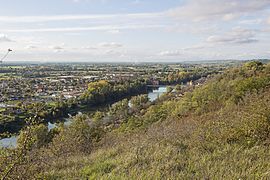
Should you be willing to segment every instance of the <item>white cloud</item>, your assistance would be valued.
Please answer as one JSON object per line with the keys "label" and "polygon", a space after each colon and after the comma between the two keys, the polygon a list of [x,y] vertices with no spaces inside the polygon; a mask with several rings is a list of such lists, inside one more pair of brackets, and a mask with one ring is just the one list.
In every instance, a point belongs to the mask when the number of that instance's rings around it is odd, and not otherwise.
{"label": "white cloud", "polygon": [[200,25],[202,24],[196,24],[196,26],[194,25],[181,23],[181,24],[172,25],[167,27],[166,28],[167,31],[172,32],[185,33],[200,34],[207,34],[215,32],[219,29],[217,25],[210,24],[204,25],[206,24]]}
{"label": "white cloud", "polygon": [[132,4],[136,5],[143,4],[143,1],[141,0],[135,0],[131,2],[133,3]]}
{"label": "white cloud", "polygon": [[14,42],[14,40],[10,39],[7,35],[3,34],[0,34],[0,42]]}
{"label": "white cloud", "polygon": [[111,34],[120,34],[120,30],[117,29],[114,29],[106,31]]}
{"label": "white cloud", "polygon": [[[117,60],[118,55],[126,59],[176,60],[189,59],[230,58],[249,50],[242,47],[249,47],[250,46],[238,44],[252,43],[260,40],[252,50],[258,54],[264,53],[268,50],[266,46],[269,42],[268,34],[270,31],[270,23],[269,10],[270,0],[182,0],[181,6],[167,11],[154,13],[129,13],[130,9],[122,9],[116,8],[114,12],[128,12],[121,14],[93,14],[33,16],[0,16],[0,25],[1,32],[7,34],[16,40],[13,48],[19,49],[23,52],[31,52],[37,56],[33,58],[39,58],[41,54],[52,58],[59,57],[68,57],[65,59],[91,59],[101,59],[105,57],[112,60]],[[142,0],[132,0],[127,4],[134,7],[139,6],[134,4],[140,4],[144,7],[150,5]],[[66,0],[72,3],[72,1],[79,3],[73,5],[77,6],[84,3],[93,1],[100,2],[104,0]],[[238,28],[231,29],[235,26],[240,26],[259,29],[257,30]],[[0,41],[2,42],[4,37],[0,35]],[[68,46],[60,44],[64,41]],[[265,26],[268,20],[269,25]]]}
{"label": "white cloud", "polygon": [[225,21],[229,21],[237,18],[238,17],[240,16],[237,14],[232,13],[228,13],[228,14],[223,15],[222,19]]}
{"label": "white cloud", "polygon": [[60,44],[62,45],[55,45],[49,46],[49,50],[50,49],[54,50],[52,51],[56,53],[62,52],[67,48],[64,48],[64,43]]}
{"label": "white cloud", "polygon": [[247,25],[253,25],[260,24],[264,21],[263,20],[259,18],[260,19],[253,19],[243,20],[238,23],[242,24]]}
{"label": "white cloud", "polygon": [[115,19],[124,18],[128,20],[129,19],[143,19],[150,18],[148,19],[164,17],[166,13],[161,12],[159,13],[137,13],[117,14],[95,14],[75,15],[61,15],[41,16],[0,16],[0,22],[11,23],[37,23],[44,22],[59,21],[63,21],[82,20],[96,20]]}
{"label": "white cloud", "polygon": [[71,27],[47,28],[38,28],[20,29],[3,29],[0,31],[4,32],[8,32],[12,33],[17,32],[23,33],[22,32],[28,33],[37,32],[69,32],[88,31],[104,31],[108,32],[108,31],[116,29],[121,30],[128,30],[145,29],[149,29],[162,28],[167,27],[164,25],[157,24],[155,25],[134,24],[129,24],[127,25],[108,25],[100,26],[82,27]]}
{"label": "white cloud", "polygon": [[[96,1],[94,0],[70,0],[74,3],[78,3],[85,2],[91,2]],[[109,0],[96,0],[97,1],[104,4],[105,3]]]}
{"label": "white cloud", "polygon": [[38,47],[34,45],[29,45],[24,48],[26,49],[36,49]]}
{"label": "white cloud", "polygon": [[116,55],[120,56],[122,54],[120,52],[113,50],[108,50],[104,52],[102,52],[102,55]]}
{"label": "white cloud", "polygon": [[65,49],[63,47],[59,46],[50,46],[49,48],[56,50],[60,50]]}
{"label": "white cloud", "polygon": [[270,24],[270,16],[267,21],[268,24]]}
{"label": "white cloud", "polygon": [[183,52],[179,50],[166,50],[168,51],[163,51],[158,54],[160,56],[179,56],[183,55]]}
{"label": "white cloud", "polygon": [[[83,53],[85,52],[98,53],[106,54],[111,53],[116,51],[113,50],[123,47],[123,45],[119,43],[113,42],[104,42],[93,45],[84,46],[78,47],[70,47],[65,45],[65,43],[61,43],[60,45],[54,45],[48,46],[48,48],[54,50],[54,52],[64,52],[62,51],[69,52],[79,52]],[[28,48],[38,48],[35,46],[28,46]]]}
{"label": "white cloud", "polygon": [[241,28],[234,28],[233,30],[229,32],[224,34],[225,35],[216,35],[210,36],[207,38],[207,42],[212,43],[219,43],[221,44],[226,43],[230,43],[241,44],[257,42],[258,41],[255,37],[255,34],[254,30],[250,30]]}
{"label": "white cloud", "polygon": [[122,44],[114,42],[103,42],[98,44],[99,47],[110,48],[118,48],[124,46]]}
{"label": "white cloud", "polygon": [[256,56],[256,53],[254,53],[248,52],[250,53],[244,52],[246,53],[237,54],[236,53],[235,58],[244,59],[250,59]]}
{"label": "white cloud", "polygon": [[256,12],[261,11],[267,9],[270,5],[270,1],[268,0],[212,0],[190,0],[180,7],[173,9],[168,12],[170,16],[181,19],[190,19],[194,21],[199,21],[213,19],[231,20],[244,15],[253,14]]}
{"label": "white cloud", "polygon": [[195,50],[203,49],[208,47],[212,47],[206,44],[201,44],[203,43],[199,44],[187,47],[183,48],[184,51],[188,51]]}
{"label": "white cloud", "polygon": [[92,50],[97,50],[99,48],[92,46],[83,46],[85,47],[81,47],[81,49]]}

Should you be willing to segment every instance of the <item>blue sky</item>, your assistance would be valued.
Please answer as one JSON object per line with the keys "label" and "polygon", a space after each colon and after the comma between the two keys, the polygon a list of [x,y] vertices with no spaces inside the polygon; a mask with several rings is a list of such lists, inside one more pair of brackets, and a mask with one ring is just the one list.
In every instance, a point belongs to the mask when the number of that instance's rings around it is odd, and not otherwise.
{"label": "blue sky", "polygon": [[270,0],[264,0],[45,0],[0,0],[0,54],[4,54],[9,47],[14,50],[5,61],[40,61],[44,62],[51,61],[87,61],[91,62],[110,61],[116,62],[121,61],[125,62],[152,61],[178,61],[201,60],[270,58]]}

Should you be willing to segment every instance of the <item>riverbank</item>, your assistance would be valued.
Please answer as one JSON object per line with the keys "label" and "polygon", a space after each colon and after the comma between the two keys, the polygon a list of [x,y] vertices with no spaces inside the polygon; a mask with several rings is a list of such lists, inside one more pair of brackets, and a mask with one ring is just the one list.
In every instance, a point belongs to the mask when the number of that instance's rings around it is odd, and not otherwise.
{"label": "riverbank", "polygon": [[[129,96],[121,99],[117,101],[108,103],[94,107],[81,106],[83,107],[81,108],[77,108],[73,110],[73,116],[72,116],[56,120],[47,121],[46,123],[48,127],[48,130],[50,130],[56,127],[58,123],[64,123],[65,125],[69,125],[71,122],[73,117],[74,116],[79,113],[87,114],[91,114],[96,112],[97,111],[104,111],[108,110],[109,106],[113,105],[112,104],[127,98],[128,99],[132,99],[130,98],[137,95],[132,95],[134,96]],[[152,102],[153,102],[166,92],[168,85],[167,86],[161,85],[162,86],[148,87],[147,92],[148,97],[151,103]],[[0,147],[5,147],[3,148],[12,147],[16,147],[18,137],[17,132],[15,135],[14,133],[11,137],[7,137],[0,140]]]}

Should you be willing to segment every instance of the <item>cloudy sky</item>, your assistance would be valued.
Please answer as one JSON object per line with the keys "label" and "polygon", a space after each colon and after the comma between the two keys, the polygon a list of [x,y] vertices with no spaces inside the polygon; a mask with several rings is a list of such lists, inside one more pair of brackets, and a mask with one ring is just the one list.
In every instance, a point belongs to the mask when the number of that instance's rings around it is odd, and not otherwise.
{"label": "cloudy sky", "polygon": [[121,61],[129,62],[148,61],[169,61],[208,60],[270,58],[270,0],[0,0],[0,55],[4,55],[9,47],[14,50],[5,61],[63,61],[67,62],[74,61],[87,61],[91,62],[110,61],[116,62]]}

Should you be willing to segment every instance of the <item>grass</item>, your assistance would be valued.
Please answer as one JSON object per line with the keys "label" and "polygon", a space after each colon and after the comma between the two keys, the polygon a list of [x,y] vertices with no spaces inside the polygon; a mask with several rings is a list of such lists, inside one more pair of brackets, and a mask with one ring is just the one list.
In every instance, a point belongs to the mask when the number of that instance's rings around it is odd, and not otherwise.
{"label": "grass", "polygon": [[[243,149],[240,145],[225,146],[218,150],[202,153],[195,149],[190,150],[180,144],[176,144],[166,140],[164,140],[158,143],[148,139],[143,142],[134,142],[132,138],[133,143],[132,146],[125,142],[118,146],[107,149],[101,149],[84,159],[81,157],[73,157],[75,161],[68,162],[66,166],[58,169],[54,167],[47,177],[61,177],[65,179],[81,178],[96,179],[174,179],[178,176],[178,179],[194,179],[201,178],[210,179],[221,178],[232,179],[249,178],[253,179],[262,178],[266,178],[270,176],[269,171],[269,148],[254,147],[250,149]],[[81,167],[77,165],[81,163]]]}
{"label": "grass", "polygon": [[251,95],[240,105],[229,106],[221,110],[203,115],[191,115],[184,118],[177,118],[168,116],[166,121],[159,121],[153,124],[147,129],[143,129],[124,134],[117,131],[108,134],[93,153],[81,156],[72,156],[64,163],[60,161],[55,164],[66,164],[63,166],[54,166],[45,173],[45,177],[60,177],[64,179],[72,179],[76,178],[89,179],[257,179],[270,178],[270,150],[268,145],[269,135],[262,132],[268,131],[269,125],[268,120],[270,107],[269,103],[270,97],[270,90],[258,96],[259,95]]}

